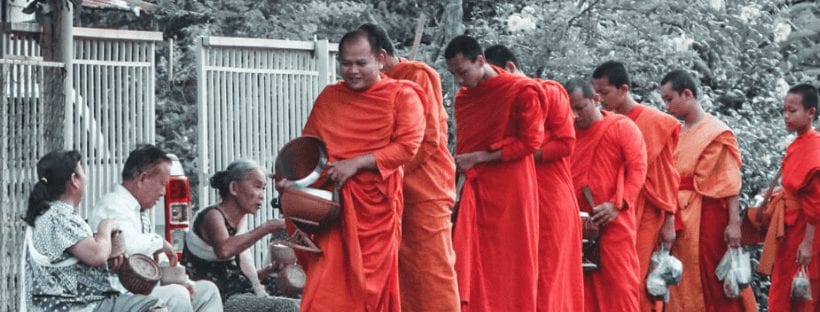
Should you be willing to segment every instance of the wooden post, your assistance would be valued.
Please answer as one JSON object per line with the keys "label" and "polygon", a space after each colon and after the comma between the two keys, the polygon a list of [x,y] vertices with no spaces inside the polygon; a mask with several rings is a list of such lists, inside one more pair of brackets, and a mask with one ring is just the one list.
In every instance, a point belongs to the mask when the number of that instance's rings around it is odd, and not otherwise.
{"label": "wooden post", "polygon": [[73,132],[69,116],[73,116],[73,77],[72,72],[73,68],[73,10],[71,1],[59,0],[51,0],[53,10],[43,18],[43,30],[40,41],[44,61],[61,62],[65,65],[61,68],[44,68],[44,78],[43,94],[44,108],[45,152],[60,149],[73,149]]}

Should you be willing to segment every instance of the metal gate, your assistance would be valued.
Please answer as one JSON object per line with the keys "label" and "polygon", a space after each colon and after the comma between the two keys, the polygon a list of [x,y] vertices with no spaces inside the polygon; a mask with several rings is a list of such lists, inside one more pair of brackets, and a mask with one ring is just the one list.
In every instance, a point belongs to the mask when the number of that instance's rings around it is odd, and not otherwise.
{"label": "metal gate", "polygon": [[[86,171],[89,178],[85,197],[80,207],[80,215],[86,218],[88,208],[119,181],[119,172],[129,151],[138,143],[153,143],[155,135],[154,66],[154,44],[162,39],[161,33],[82,28],[74,28],[73,90],[65,90],[73,99],[71,106],[66,109],[65,124],[70,126],[64,133],[68,141],[83,154]],[[40,28],[35,24],[7,24],[2,27],[2,54],[0,60],[0,153],[0,311],[15,311],[19,309],[17,299],[18,291],[25,286],[19,283],[23,223],[20,217],[25,211],[29,192],[36,179],[35,162],[47,152],[44,147],[44,105],[42,101],[45,68],[64,68],[64,63],[42,61],[39,44]]]}
{"label": "metal gate", "polygon": [[[198,208],[218,203],[219,198],[215,190],[209,188],[208,178],[220,170],[224,170],[231,161],[238,159],[254,159],[267,169],[272,170],[277,152],[284,143],[300,134],[315,99],[324,86],[336,80],[335,67],[338,44],[329,44],[327,40],[294,41],[243,38],[205,37],[199,44],[198,63],[198,100],[199,192]],[[278,214],[267,204],[255,217],[248,220],[250,229]],[[260,241],[254,247],[255,263],[261,263],[266,244]],[[269,183],[266,191],[267,203],[274,195],[273,184]]]}

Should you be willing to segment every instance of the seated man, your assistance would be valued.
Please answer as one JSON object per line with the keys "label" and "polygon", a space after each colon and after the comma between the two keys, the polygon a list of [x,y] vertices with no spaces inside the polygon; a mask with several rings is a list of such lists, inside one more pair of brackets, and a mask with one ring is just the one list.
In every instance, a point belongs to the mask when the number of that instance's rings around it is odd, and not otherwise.
{"label": "seated man", "polygon": [[[160,250],[166,255],[172,266],[177,264],[177,257],[171,245],[152,230],[153,225],[145,213],[145,209],[151,209],[165,192],[165,185],[169,182],[171,160],[164,151],[152,145],[143,145],[132,151],[128,157],[122,171],[123,184],[115,186],[115,190],[103,196],[90,213],[89,222],[94,229],[104,219],[112,219],[116,221],[124,236],[127,255],[142,254],[150,257],[156,252]],[[167,306],[170,311],[222,311],[222,302],[217,288],[213,283],[206,281],[197,281],[190,285],[181,285],[173,284],[155,287],[150,296],[157,298]]]}

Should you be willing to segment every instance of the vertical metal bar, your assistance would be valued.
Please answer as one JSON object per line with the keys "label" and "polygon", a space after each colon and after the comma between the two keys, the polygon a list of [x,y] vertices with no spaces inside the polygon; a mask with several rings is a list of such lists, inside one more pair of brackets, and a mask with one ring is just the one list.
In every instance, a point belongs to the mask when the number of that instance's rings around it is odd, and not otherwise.
{"label": "vertical metal bar", "polygon": [[207,175],[210,170],[209,166],[208,139],[208,126],[209,124],[207,110],[207,99],[208,93],[206,87],[206,51],[204,46],[206,38],[197,41],[197,99],[198,131],[199,167],[199,209],[206,207],[208,199],[207,188]]}

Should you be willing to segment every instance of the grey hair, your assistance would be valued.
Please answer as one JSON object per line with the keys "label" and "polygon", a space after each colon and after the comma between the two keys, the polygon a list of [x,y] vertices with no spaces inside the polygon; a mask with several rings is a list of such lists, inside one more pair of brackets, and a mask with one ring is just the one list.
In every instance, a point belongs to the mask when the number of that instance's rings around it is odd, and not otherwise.
{"label": "grey hair", "polygon": [[228,195],[231,182],[239,182],[245,179],[249,172],[256,170],[261,170],[264,174],[265,170],[256,161],[248,159],[242,159],[231,162],[225,170],[215,173],[210,179],[210,183],[211,187],[217,189],[221,197],[224,198]]}

